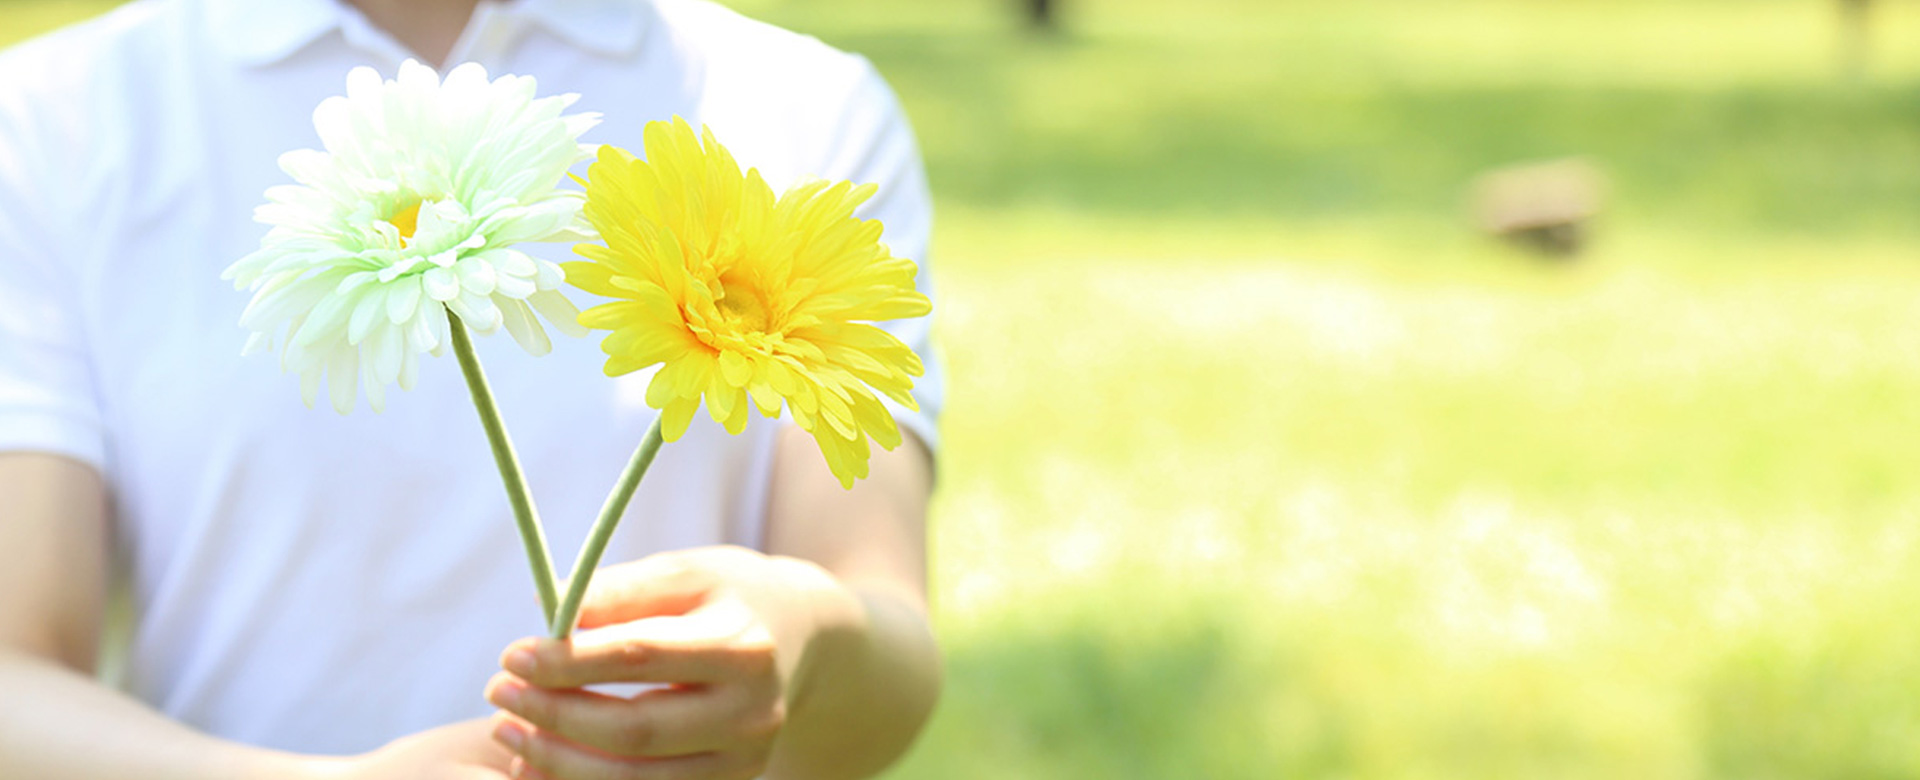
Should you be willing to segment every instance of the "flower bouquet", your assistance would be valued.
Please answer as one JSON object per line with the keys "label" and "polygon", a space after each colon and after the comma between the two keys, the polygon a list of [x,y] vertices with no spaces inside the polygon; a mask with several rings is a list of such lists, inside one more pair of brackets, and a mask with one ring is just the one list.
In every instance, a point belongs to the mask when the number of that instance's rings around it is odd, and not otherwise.
{"label": "flower bouquet", "polygon": [[[627,505],[662,445],[680,438],[701,406],[731,434],[741,433],[754,410],[768,418],[786,416],[812,436],[844,489],[866,475],[870,441],[892,450],[903,438],[880,396],[915,409],[910,391],[923,366],[909,347],[869,322],[926,315],[931,302],[914,288],[915,265],[880,244],[882,225],[852,215],[876,191],[872,185],[810,181],[777,195],[755,169],[743,170],[712,132],[677,118],[646,125],[642,156],[613,146],[586,147],[578,139],[600,120],[593,114],[564,114],[578,96],[537,97],[534,78],[510,75],[491,80],[479,64],[460,65],[446,75],[409,60],[390,81],[363,67],[348,74],[346,94],[322,101],[313,118],[324,149],[288,152],[279,165],[296,183],[270,188],[255,218],[271,226],[259,249],[229,266],[224,276],[253,294],[240,323],[254,332],[242,353],[279,348],[282,368],[300,376],[303,399],[312,406],[324,381],[333,408],[349,414],[362,390],[377,413],[389,384],[413,388],[421,354],[455,353],[495,457],[553,637],[569,637],[588,583]],[[553,347],[545,325],[571,337],[605,329],[606,375],[617,376],[657,366],[644,398],[659,414],[614,485],[563,588],[556,578],[537,510],[470,337],[506,330],[529,354],[544,355]],[[571,242],[583,260],[557,265],[514,249],[524,242]],[[611,300],[580,312],[560,290],[564,284]],[[582,178],[567,171],[592,158]]]}

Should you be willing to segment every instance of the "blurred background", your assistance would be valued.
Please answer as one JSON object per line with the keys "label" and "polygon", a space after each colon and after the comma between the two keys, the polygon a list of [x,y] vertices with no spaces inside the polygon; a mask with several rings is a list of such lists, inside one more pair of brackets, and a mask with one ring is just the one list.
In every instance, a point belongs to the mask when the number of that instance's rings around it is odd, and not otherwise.
{"label": "blurred background", "polygon": [[[950,656],[949,688],[933,727],[893,778],[1920,778],[1920,309],[1920,1],[1906,0],[1052,0],[1041,19],[1030,0],[727,0],[741,11],[867,55],[893,83],[918,127],[941,211],[933,265],[951,383],[935,540],[937,618]],[[102,11],[112,2],[0,0],[0,45]]]}

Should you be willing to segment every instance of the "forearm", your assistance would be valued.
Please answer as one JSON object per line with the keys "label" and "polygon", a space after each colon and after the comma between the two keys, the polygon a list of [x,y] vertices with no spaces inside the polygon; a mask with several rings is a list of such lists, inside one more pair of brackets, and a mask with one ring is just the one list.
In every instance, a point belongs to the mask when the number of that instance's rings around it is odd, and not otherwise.
{"label": "forearm", "polygon": [[903,754],[931,713],[941,686],[941,658],[921,599],[885,582],[836,584],[816,598],[818,631],[798,672],[789,699],[788,719],[774,750],[768,780],[832,780],[873,776]]}
{"label": "forearm", "polygon": [[901,448],[873,453],[870,477],[843,491],[829,473],[810,439],[790,428],[781,442],[769,522],[768,551],[800,565],[790,567],[789,587],[809,594],[810,607],[801,611],[813,622],[803,656],[789,681],[787,721],[776,743],[768,777],[774,780],[832,780],[871,777],[903,754],[931,712],[941,685],[940,657],[926,609],[925,521],[932,480],[932,460],[911,434]]}
{"label": "forearm", "polygon": [[329,760],[298,757],[221,741],[185,727],[79,672],[43,657],[0,648],[0,690],[5,690],[5,706],[0,708],[0,777],[74,780],[303,780],[319,776],[330,764]]}

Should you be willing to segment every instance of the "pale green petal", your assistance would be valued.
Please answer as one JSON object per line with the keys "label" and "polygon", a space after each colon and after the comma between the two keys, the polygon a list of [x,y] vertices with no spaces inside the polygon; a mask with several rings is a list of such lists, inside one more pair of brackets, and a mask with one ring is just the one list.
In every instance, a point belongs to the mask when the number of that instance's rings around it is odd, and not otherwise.
{"label": "pale green petal", "polygon": [[446,302],[451,300],[460,293],[460,285],[458,277],[449,269],[436,267],[430,269],[422,275],[423,289],[427,296],[433,300],[441,302]]}
{"label": "pale green petal", "polygon": [[541,356],[550,352],[552,347],[551,341],[529,307],[525,302],[501,296],[494,296],[493,300],[502,314],[504,326],[521,347],[534,356]]}
{"label": "pale green petal", "polygon": [[527,302],[561,333],[574,338],[584,338],[590,331],[578,322],[580,312],[571,301],[556,290],[542,290],[527,297]]}

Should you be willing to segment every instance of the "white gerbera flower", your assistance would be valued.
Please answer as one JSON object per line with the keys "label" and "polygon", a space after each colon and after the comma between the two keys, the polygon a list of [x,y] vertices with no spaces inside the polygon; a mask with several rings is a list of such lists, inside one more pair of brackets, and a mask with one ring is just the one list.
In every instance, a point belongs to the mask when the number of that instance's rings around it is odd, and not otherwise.
{"label": "white gerbera flower", "polygon": [[565,278],[558,266],[512,249],[519,242],[577,240],[593,235],[580,216],[582,193],[556,189],[569,167],[591,155],[577,139],[599,120],[596,114],[561,115],[578,95],[536,98],[534,78],[508,75],[492,81],[478,64],[459,65],[442,82],[432,69],[409,60],[389,82],[363,66],[348,74],[346,95],[328,98],[317,107],[313,120],[326,151],[300,150],[281,156],[279,164],[298,184],[272,187],[255,219],[273,226],[258,250],[236,262],[222,276],[254,294],[240,325],[255,331],[243,354],[273,348],[273,332],[285,329],[282,368],[300,373],[304,400],[312,406],[324,373],[333,406],[344,415],[355,405],[357,377],[376,412],[382,408],[387,383],[412,388],[421,351],[439,355],[450,343],[448,309],[483,336],[504,326],[521,346],[537,356],[552,347],[535,311],[567,335],[584,336],[575,308],[558,290]]}

